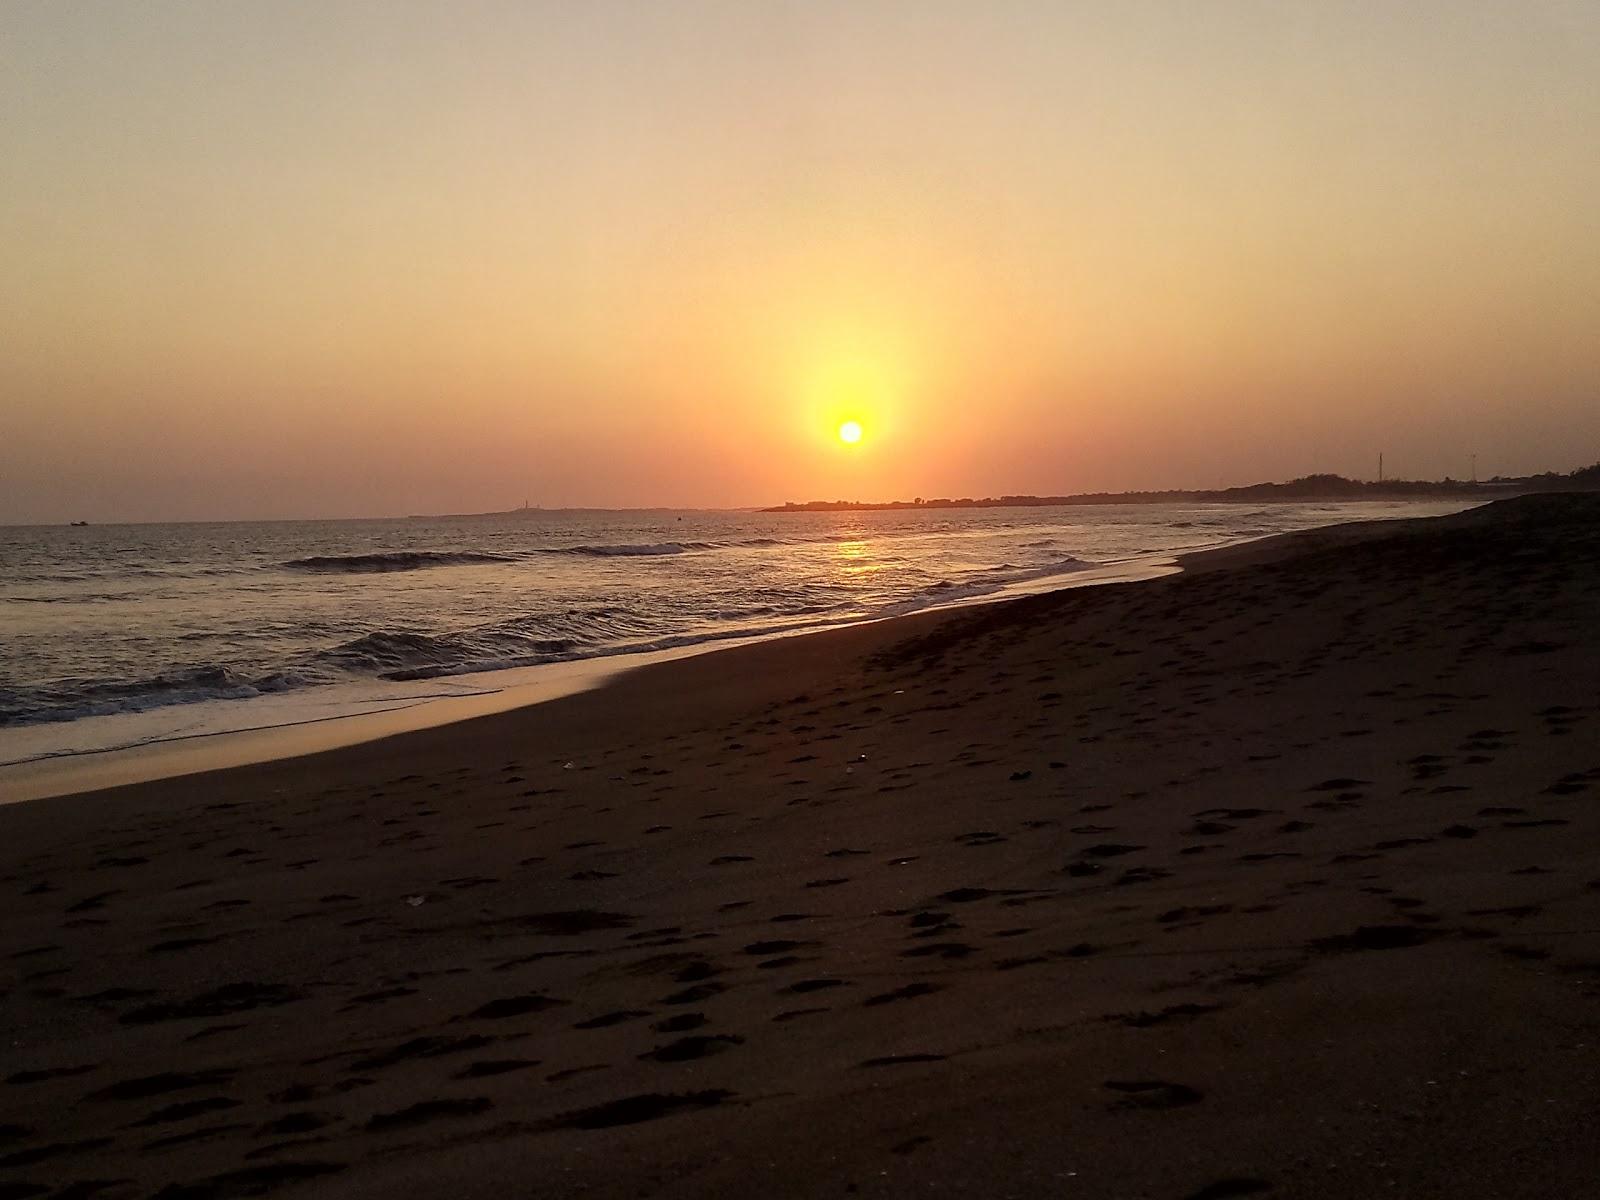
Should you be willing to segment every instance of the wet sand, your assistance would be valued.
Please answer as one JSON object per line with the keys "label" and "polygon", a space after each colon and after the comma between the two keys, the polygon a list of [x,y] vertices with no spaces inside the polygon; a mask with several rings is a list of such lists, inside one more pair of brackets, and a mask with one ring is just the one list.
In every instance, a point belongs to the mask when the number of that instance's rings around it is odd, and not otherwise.
{"label": "wet sand", "polygon": [[7,1040],[0,1089],[0,1194],[127,1197],[956,1195],[1124,1197],[1585,1195],[1600,1174],[1600,733],[1600,496],[1528,497],[1448,518],[1324,530],[1203,556],[1180,576],[1044,596],[746,647],[644,669],[584,695],[324,754],[0,808],[0,997]]}

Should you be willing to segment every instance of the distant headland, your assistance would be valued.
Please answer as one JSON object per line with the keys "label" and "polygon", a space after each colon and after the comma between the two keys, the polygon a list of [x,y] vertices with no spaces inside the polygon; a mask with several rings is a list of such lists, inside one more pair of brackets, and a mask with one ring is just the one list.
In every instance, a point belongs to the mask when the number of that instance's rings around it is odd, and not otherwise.
{"label": "distant headland", "polygon": [[766,507],[761,512],[867,511],[924,508],[939,509],[1169,503],[1248,503],[1328,500],[1337,501],[1480,497],[1485,500],[1535,492],[1600,490],[1600,463],[1568,473],[1549,472],[1526,477],[1496,477],[1485,481],[1437,480],[1354,480],[1334,474],[1313,474],[1285,482],[1266,482],[1223,489],[1080,493],[1067,495],[1008,495],[978,498],[940,498],[874,502],[854,500],[817,500]]}

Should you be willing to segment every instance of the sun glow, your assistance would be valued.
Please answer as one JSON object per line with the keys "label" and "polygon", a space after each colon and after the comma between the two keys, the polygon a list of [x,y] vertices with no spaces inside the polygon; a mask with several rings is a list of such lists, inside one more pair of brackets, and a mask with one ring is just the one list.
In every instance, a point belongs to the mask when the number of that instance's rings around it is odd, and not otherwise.
{"label": "sun glow", "polygon": [[833,469],[878,455],[895,440],[898,414],[912,388],[908,365],[914,358],[893,329],[885,333],[868,315],[848,322],[837,312],[830,319],[806,314],[792,323],[806,331],[789,349],[789,391],[796,400],[792,410],[797,434],[804,437]]}

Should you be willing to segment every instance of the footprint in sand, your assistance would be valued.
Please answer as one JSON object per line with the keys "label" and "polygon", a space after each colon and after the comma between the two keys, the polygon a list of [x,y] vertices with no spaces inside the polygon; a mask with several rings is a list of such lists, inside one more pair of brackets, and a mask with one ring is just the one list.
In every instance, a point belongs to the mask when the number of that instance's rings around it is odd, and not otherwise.
{"label": "footprint in sand", "polygon": [[1115,1102],[1111,1107],[1119,1109],[1163,1110],[1197,1104],[1203,1100],[1203,1093],[1186,1085],[1156,1080],[1134,1080],[1130,1081],[1110,1080],[1103,1084],[1104,1088],[1121,1094],[1123,1098]]}
{"label": "footprint in sand", "polygon": [[367,1132],[383,1132],[427,1123],[442,1119],[475,1116],[492,1108],[492,1101],[485,1097],[466,1098],[423,1101],[393,1112],[374,1115],[365,1126]]}
{"label": "footprint in sand", "polygon": [[863,1007],[872,1007],[900,1001],[913,999],[933,994],[942,989],[937,985],[925,982],[914,982],[892,990],[870,997],[863,1001]]}
{"label": "footprint in sand", "polygon": [[696,1060],[727,1051],[744,1043],[744,1039],[736,1035],[697,1035],[679,1039],[666,1045],[657,1047],[640,1055],[639,1059],[664,1063],[675,1063]]}
{"label": "footprint in sand", "polygon": [[691,1093],[677,1094],[648,1093],[621,1098],[596,1106],[565,1113],[546,1121],[542,1127],[548,1129],[572,1129],[595,1130],[629,1125],[662,1118],[673,1114],[715,1106],[732,1097],[733,1093],[722,1090],[708,1090]]}

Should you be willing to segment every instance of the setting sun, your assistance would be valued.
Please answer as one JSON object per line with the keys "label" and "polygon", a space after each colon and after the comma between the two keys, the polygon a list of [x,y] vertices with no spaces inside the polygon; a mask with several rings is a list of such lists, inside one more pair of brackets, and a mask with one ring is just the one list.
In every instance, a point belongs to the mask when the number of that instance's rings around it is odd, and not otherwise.
{"label": "setting sun", "polygon": [[850,420],[842,423],[838,429],[838,436],[841,441],[848,444],[855,444],[861,441],[863,434],[862,426],[858,421]]}

